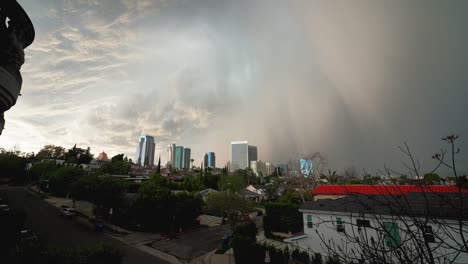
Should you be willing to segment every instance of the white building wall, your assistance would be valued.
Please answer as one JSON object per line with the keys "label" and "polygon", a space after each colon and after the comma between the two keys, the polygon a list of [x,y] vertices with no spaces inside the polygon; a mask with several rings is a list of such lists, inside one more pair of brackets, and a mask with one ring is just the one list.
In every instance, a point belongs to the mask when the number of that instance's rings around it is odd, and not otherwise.
{"label": "white building wall", "polygon": [[[290,239],[290,248],[297,248],[311,252],[318,252],[324,255],[328,255],[327,247],[325,246],[324,241],[333,241],[335,246],[340,248],[340,252],[347,254],[351,254],[352,250],[359,252],[361,250],[356,241],[350,241],[342,232],[337,232],[337,217],[342,219],[345,231],[350,237],[360,237],[361,241],[373,237],[375,241],[384,242],[384,228],[379,226],[383,221],[394,222],[398,224],[401,241],[409,240],[409,235],[405,230],[416,229],[413,224],[410,218],[405,219],[402,221],[396,217],[388,216],[379,216],[377,222],[375,215],[362,215],[338,212],[325,212],[300,210],[303,212],[304,233],[305,235],[296,239]],[[449,255],[452,260],[456,253],[453,249],[449,249],[450,246],[440,246],[440,240],[456,248],[461,248],[453,241],[461,241],[460,234],[456,232],[458,225],[456,221],[452,221],[444,220],[445,225],[441,225],[441,220],[429,221],[428,225],[432,226],[436,243],[429,243],[435,256]],[[380,227],[380,232],[373,228],[361,227],[356,226],[356,219],[369,220],[371,227]],[[468,254],[462,253],[456,259],[455,264],[464,264],[468,263]],[[312,216],[312,227],[308,227],[307,216]],[[443,257],[439,257],[439,261],[444,264]],[[468,221],[463,225],[468,229]],[[468,236],[468,230],[465,230],[466,234]],[[451,228],[446,228],[447,224]]]}

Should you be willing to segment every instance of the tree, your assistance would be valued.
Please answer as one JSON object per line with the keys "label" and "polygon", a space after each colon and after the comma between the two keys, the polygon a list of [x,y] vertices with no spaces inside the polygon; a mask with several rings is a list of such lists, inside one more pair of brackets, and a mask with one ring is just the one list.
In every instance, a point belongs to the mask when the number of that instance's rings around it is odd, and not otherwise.
{"label": "tree", "polygon": [[27,162],[25,158],[20,156],[18,152],[12,151],[13,150],[8,151],[4,149],[0,149],[0,170],[1,174],[0,178],[2,178],[7,181],[12,182],[18,184],[22,184],[26,181],[26,176],[25,167]]}
{"label": "tree", "polygon": [[40,180],[47,180],[50,182],[50,186],[49,191],[57,195],[62,196],[66,196],[71,193],[71,188],[73,183],[86,174],[84,170],[80,167],[68,166],[64,166],[58,168],[58,169],[47,174],[42,176]]}
{"label": "tree", "polygon": [[224,191],[225,190],[230,190],[234,192],[236,192],[246,187],[247,186],[246,182],[247,178],[247,176],[244,170],[238,170],[231,175],[227,175],[227,176],[222,175],[219,179],[218,184],[218,190]]}
{"label": "tree", "polygon": [[93,154],[91,154],[90,148],[85,149],[77,148],[75,143],[74,148],[69,149],[67,153],[64,156],[67,163],[80,164],[89,164],[89,163],[93,158]]}
{"label": "tree", "polygon": [[[287,181],[292,187],[292,188],[298,192],[301,198],[301,203],[304,204],[308,195],[309,191],[315,188],[318,184],[318,175],[321,175],[323,170],[323,166],[326,162],[325,158],[319,153],[315,153],[304,160],[309,160],[313,162],[314,159],[318,160],[319,168],[313,167],[313,170],[304,170],[301,166],[300,161],[290,161],[288,164],[288,170],[285,174]],[[315,174],[319,172],[321,174]]]}
{"label": "tree", "polygon": [[157,169],[156,173],[159,173],[160,175],[161,171],[161,158],[159,155],[158,166],[157,164]]}
{"label": "tree", "polygon": [[[405,263],[459,263],[459,256],[468,256],[468,230],[466,208],[468,197],[459,186],[455,187],[455,192],[447,193],[436,193],[431,191],[432,186],[427,184],[439,178],[434,173],[441,167],[445,167],[451,170],[456,179],[460,178],[456,165],[456,157],[460,151],[456,145],[457,135],[450,135],[441,139],[449,144],[449,150],[442,150],[431,157],[436,161],[434,168],[423,174],[420,163],[414,156],[406,142],[400,149],[409,161],[403,163],[408,172],[404,173],[386,167],[380,172],[391,179],[395,174],[405,178],[408,173],[413,178],[420,179],[425,175],[426,183],[422,182],[416,187],[419,193],[409,197],[405,195],[401,185],[391,185],[386,188],[393,188],[393,192],[382,195],[355,195],[337,200],[336,203],[349,203],[349,208],[356,204],[365,204],[357,215],[360,220],[366,217],[370,220],[364,227],[354,220],[339,223],[344,231],[340,233],[340,239],[332,240],[327,237],[327,230],[319,235],[323,246],[330,254],[335,256],[343,263],[382,263],[386,264]],[[333,219],[319,219],[315,224],[332,228],[331,232],[336,232],[337,225]]]}
{"label": "tree", "polygon": [[271,201],[276,200],[278,197],[278,185],[276,184],[268,184],[265,186],[267,199]]}
{"label": "tree", "polygon": [[441,180],[440,176],[436,173],[426,173],[424,176],[424,180],[426,184],[436,184],[440,182]]}
{"label": "tree", "polygon": [[207,213],[229,219],[228,220],[232,228],[239,220],[240,222],[241,217],[253,211],[254,207],[253,202],[242,197],[234,193],[226,191],[226,192],[213,193],[209,195],[206,201],[206,209]]}
{"label": "tree", "polygon": [[101,173],[107,174],[122,175],[127,175],[131,166],[130,162],[129,162],[127,157],[122,154],[118,154],[111,158],[111,162],[109,163],[105,163],[102,165],[100,169]]}
{"label": "tree", "polygon": [[65,159],[65,156],[67,152],[66,149],[60,146],[50,145],[46,145],[37,153],[36,157],[38,160],[51,159]]}
{"label": "tree", "polygon": [[327,184],[338,184],[341,180],[341,176],[337,175],[337,172],[335,171],[332,172],[329,168],[328,170],[328,174],[326,175],[322,173],[320,178],[322,179],[320,180],[325,180]]}

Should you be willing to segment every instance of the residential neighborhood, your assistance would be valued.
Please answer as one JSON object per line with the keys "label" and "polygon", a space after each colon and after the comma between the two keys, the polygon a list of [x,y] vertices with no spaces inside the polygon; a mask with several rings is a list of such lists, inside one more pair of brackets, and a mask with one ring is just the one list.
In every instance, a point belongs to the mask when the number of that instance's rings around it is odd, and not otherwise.
{"label": "residential neighborhood", "polygon": [[416,264],[468,264],[468,167],[466,103],[468,96],[468,1],[388,0],[296,0],[292,1],[252,0],[0,0],[0,264]]}

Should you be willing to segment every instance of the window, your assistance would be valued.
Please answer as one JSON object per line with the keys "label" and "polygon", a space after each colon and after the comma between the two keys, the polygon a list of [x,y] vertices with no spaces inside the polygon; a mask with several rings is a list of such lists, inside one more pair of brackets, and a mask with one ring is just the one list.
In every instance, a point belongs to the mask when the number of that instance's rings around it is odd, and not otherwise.
{"label": "window", "polygon": [[344,232],[345,230],[343,222],[341,217],[337,217],[336,219],[337,225],[337,231],[340,232]]}
{"label": "window", "polygon": [[401,240],[399,232],[399,228],[396,222],[384,222],[384,232],[385,244],[389,247],[395,248],[396,247],[400,246],[401,242]]}
{"label": "window", "polygon": [[307,215],[307,226],[308,228],[312,228],[313,226],[312,219],[312,215]]}
{"label": "window", "polygon": [[424,239],[429,243],[435,243],[435,240],[432,228],[432,226],[430,226],[426,225],[423,229],[424,233]]}
{"label": "window", "polygon": [[371,221],[367,220],[357,219],[356,222],[357,226],[360,227],[371,227],[370,222]]}

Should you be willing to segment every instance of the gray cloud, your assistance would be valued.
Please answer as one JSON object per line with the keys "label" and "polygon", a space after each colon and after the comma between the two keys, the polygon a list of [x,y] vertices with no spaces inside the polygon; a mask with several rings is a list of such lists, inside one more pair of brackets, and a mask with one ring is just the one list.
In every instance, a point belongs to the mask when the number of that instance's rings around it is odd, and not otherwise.
{"label": "gray cloud", "polygon": [[13,110],[7,113],[9,122],[0,141],[3,145],[19,144],[26,150],[38,150],[42,145],[51,143],[67,145],[78,143],[91,146],[97,152],[103,149],[111,154],[124,153],[133,157],[137,137],[144,132],[157,136],[157,152],[163,152],[167,144],[172,142],[191,147],[197,161],[207,151],[215,151],[221,164],[229,159],[230,140],[246,139],[258,146],[260,159],[277,163],[317,151],[327,152],[332,169],[352,166],[374,170],[385,164],[400,167],[401,156],[396,147],[404,141],[410,143],[425,165],[430,164],[430,156],[444,144],[437,139],[451,131],[467,136],[468,128],[464,119],[465,99],[468,95],[468,35],[465,29],[468,3],[461,1],[399,1],[377,2],[369,0],[351,1],[222,1],[218,0],[176,1],[129,0],[115,1],[84,0],[42,1],[23,0],[22,4],[32,17],[37,29],[37,40],[27,51],[27,64],[23,67],[24,84],[21,98]]}

